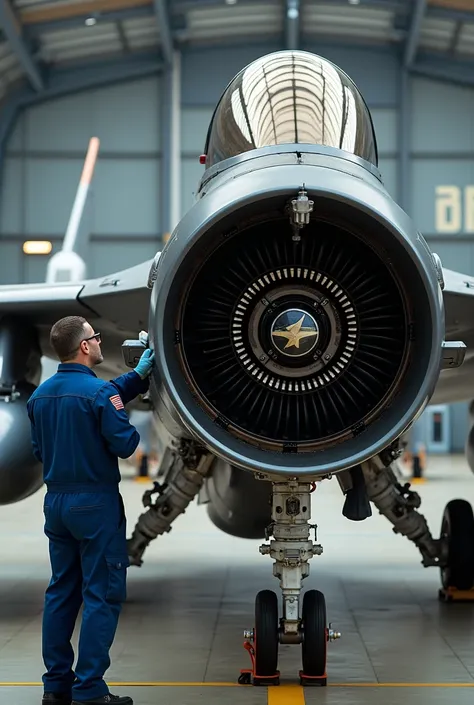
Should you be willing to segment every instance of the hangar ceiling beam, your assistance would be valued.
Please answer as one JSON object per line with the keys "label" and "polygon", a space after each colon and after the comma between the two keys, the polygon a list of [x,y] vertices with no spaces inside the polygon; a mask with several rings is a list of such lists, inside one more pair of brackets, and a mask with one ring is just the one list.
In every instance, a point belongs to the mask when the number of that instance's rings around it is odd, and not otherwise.
{"label": "hangar ceiling beam", "polygon": [[428,11],[428,16],[436,19],[457,21],[469,23],[474,23],[474,5],[471,11],[451,9],[430,5]]}
{"label": "hangar ceiling beam", "polygon": [[403,64],[406,69],[411,66],[416,56],[421,29],[426,10],[427,0],[415,0],[410,27],[405,45]]}
{"label": "hangar ceiling beam", "polygon": [[[24,22],[29,36],[40,37],[47,33],[60,31],[83,27],[87,19],[91,17],[91,13],[88,10],[80,14],[70,17],[59,18],[55,19],[30,22]],[[107,23],[111,23],[133,19],[153,17],[154,13],[154,9],[152,5],[145,5],[115,10],[100,12],[97,17],[97,26]]]}
{"label": "hangar ceiling beam", "polygon": [[455,54],[460,38],[462,32],[464,27],[464,22],[459,20],[458,20],[455,27],[451,40],[450,44],[449,49],[450,54]]}
{"label": "hangar ceiling beam", "polygon": [[[172,8],[174,12],[178,13],[182,12],[215,6],[223,6],[223,0],[173,0]],[[406,0],[364,0],[363,4],[367,7],[373,7],[391,10],[407,10]],[[347,0],[330,0],[331,5],[347,7]],[[256,0],[238,0],[238,5],[252,5]],[[280,6],[280,0],[273,0],[274,6]]]}
{"label": "hangar ceiling beam", "polygon": [[117,30],[119,37],[121,46],[124,53],[126,54],[130,53],[130,47],[126,33],[124,29],[123,22],[122,20],[117,20],[116,25]]}
{"label": "hangar ceiling beam", "polygon": [[446,8],[458,10],[472,10],[472,0],[429,0],[432,5],[440,6]]}
{"label": "hangar ceiling beam", "polygon": [[418,60],[411,68],[412,73],[436,80],[445,81],[454,84],[468,86],[474,86],[474,61],[457,61],[451,58],[447,60],[443,58],[427,57],[426,55]]}
{"label": "hangar ceiling beam", "polygon": [[48,76],[48,86],[40,93],[34,94],[26,89],[23,94],[22,107],[86,90],[159,73],[163,67],[163,62],[158,59],[154,53],[135,57],[129,56],[104,62],[91,61],[80,63],[76,67],[62,70],[56,69],[51,70]]}
{"label": "hangar ceiling beam", "polygon": [[37,91],[43,90],[44,84],[40,69],[33,58],[31,53],[23,36],[23,27],[10,4],[9,0],[0,0],[0,25],[8,41],[10,46],[17,58],[32,87]]}
{"label": "hangar ceiling beam", "polygon": [[300,0],[286,0],[286,17],[285,21],[286,41],[286,49],[295,50],[299,49],[300,27]]}
{"label": "hangar ceiling beam", "polygon": [[4,105],[2,107],[0,125],[0,166],[3,166],[4,152],[7,141],[12,129],[17,119],[20,108],[18,100],[14,99],[9,101]]}
{"label": "hangar ceiling beam", "polygon": [[155,12],[158,20],[163,56],[167,64],[171,65],[173,61],[173,41],[167,0],[154,0]]}

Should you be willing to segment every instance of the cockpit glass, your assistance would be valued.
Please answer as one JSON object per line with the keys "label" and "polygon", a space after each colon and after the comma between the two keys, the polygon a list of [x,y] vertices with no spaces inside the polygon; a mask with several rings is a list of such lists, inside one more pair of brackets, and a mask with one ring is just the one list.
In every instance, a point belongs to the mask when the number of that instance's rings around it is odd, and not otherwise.
{"label": "cockpit glass", "polygon": [[225,159],[259,148],[284,144],[319,145],[337,148],[360,157],[376,166],[378,162],[376,138],[370,113],[359,91],[353,82],[341,69],[322,57],[304,51],[283,51],[267,55],[253,62],[239,73],[226,88],[217,106],[210,124],[205,147],[207,168]]}

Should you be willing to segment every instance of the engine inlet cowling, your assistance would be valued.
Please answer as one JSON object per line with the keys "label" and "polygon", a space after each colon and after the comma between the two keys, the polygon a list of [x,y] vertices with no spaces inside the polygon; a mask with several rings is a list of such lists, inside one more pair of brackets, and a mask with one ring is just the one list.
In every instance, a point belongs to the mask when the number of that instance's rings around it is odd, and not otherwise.
{"label": "engine inlet cowling", "polygon": [[[361,179],[341,172],[341,159],[335,169],[287,165],[283,154],[271,171],[255,169],[232,180],[223,173],[219,184],[189,212],[162,255],[152,301],[150,328],[157,355],[156,379],[165,408],[176,413],[189,433],[231,465],[274,475],[315,477],[356,465],[383,450],[407,429],[429,400],[438,379],[443,335],[442,296],[430,251],[407,217],[361,168]],[[314,207],[309,221],[295,238],[289,214],[300,185],[287,186],[297,169]]]}
{"label": "engine inlet cowling", "polygon": [[213,252],[199,271],[188,290],[182,313],[182,361],[189,382],[210,414],[231,433],[251,444],[279,451],[289,450],[294,444],[302,451],[318,450],[360,432],[390,401],[403,379],[410,348],[410,315],[406,293],[399,287],[386,263],[358,237],[331,223],[313,220],[306,228],[301,242],[293,242],[286,222],[277,218],[249,226]]}

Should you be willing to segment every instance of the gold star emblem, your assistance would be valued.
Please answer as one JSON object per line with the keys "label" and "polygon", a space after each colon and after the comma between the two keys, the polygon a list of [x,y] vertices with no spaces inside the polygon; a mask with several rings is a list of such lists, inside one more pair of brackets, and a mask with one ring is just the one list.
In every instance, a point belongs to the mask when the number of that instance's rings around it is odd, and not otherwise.
{"label": "gold star emblem", "polygon": [[313,329],[302,329],[302,325],[305,317],[304,313],[303,316],[296,322],[288,326],[283,330],[277,331],[273,331],[272,335],[275,336],[286,338],[287,342],[283,349],[289,348],[293,346],[299,349],[300,340],[312,336],[316,335],[317,331]]}

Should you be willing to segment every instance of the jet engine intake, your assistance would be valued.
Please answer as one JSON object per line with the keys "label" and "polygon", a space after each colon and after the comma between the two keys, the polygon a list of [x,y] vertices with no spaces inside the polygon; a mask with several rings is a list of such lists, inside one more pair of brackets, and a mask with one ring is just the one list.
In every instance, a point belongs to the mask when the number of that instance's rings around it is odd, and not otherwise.
{"label": "jet engine intake", "polygon": [[[444,330],[442,300],[435,262],[426,244],[403,213],[370,175],[365,182],[339,170],[285,165],[244,173],[217,185],[194,206],[197,215],[181,222],[178,233],[163,253],[158,266],[159,292],[152,295],[152,328],[158,363],[157,375],[189,431],[223,459],[236,466],[261,472],[265,476],[320,476],[350,467],[383,450],[408,427],[430,398],[439,374]],[[294,205],[305,191],[313,204],[295,238]],[[299,171],[302,185],[293,189],[287,185]]]}

